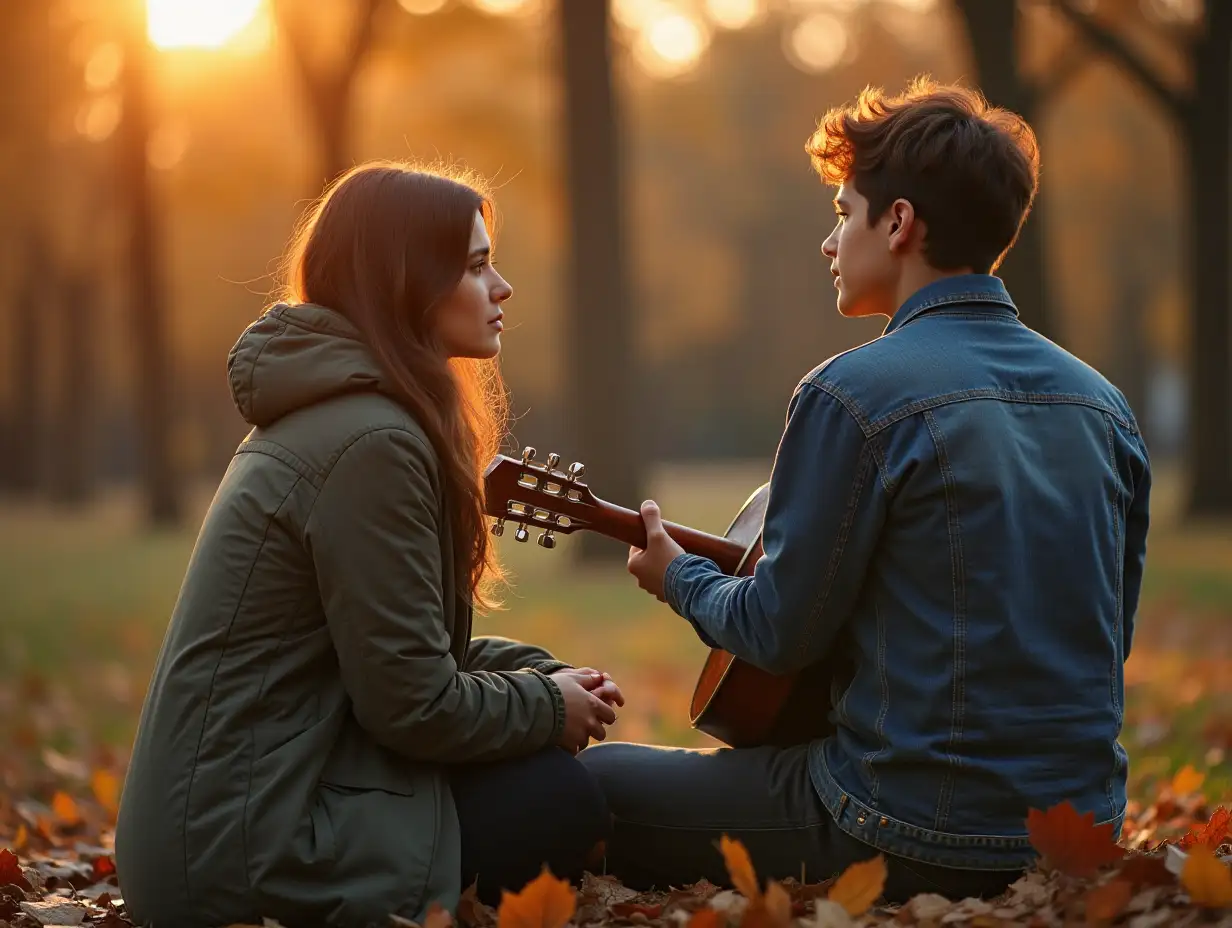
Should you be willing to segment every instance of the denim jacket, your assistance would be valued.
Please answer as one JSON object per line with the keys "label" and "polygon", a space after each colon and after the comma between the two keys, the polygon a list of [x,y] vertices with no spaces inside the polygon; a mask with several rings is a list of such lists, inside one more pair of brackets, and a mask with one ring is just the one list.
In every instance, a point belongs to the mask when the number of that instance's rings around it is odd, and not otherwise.
{"label": "denim jacket", "polygon": [[1127,757],[1118,740],[1123,720],[1123,664],[1129,653],[1145,555],[1150,474],[1147,450],[1125,397],[1098,372],[1022,324],[999,278],[967,274],[926,285],[898,309],[881,337],[822,363],[798,385],[775,458],[763,531],[764,554],[751,577],[729,578],[707,559],[681,554],[667,569],[664,598],[705,640],[773,673],[798,672],[838,647],[852,666],[851,676],[834,682],[836,734],[810,745],[813,784],[841,829],[883,851],[949,867],[1017,870],[1035,860],[1024,829],[1028,812],[1067,800],[1119,831],[1125,814]]}

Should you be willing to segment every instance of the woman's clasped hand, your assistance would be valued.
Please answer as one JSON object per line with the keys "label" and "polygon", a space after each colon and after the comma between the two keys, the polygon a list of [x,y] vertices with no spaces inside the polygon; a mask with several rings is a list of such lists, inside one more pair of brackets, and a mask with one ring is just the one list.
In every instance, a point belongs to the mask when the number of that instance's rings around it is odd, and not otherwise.
{"label": "woman's clasped hand", "polygon": [[565,726],[558,744],[574,753],[586,747],[590,740],[603,741],[606,737],[606,726],[615,723],[617,716],[614,707],[624,707],[623,693],[609,674],[588,667],[563,669],[551,675],[561,691],[565,707]]}

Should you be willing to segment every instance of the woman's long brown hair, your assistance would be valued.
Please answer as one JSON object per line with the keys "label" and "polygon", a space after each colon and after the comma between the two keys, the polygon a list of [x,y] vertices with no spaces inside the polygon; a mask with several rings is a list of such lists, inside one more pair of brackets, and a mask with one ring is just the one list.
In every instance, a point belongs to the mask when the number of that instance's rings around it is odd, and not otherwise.
{"label": "woman's long brown hair", "polygon": [[492,606],[491,590],[504,577],[489,541],[483,509],[481,472],[502,443],[507,423],[507,394],[496,360],[447,359],[433,332],[436,307],[453,291],[466,272],[472,229],[478,211],[493,236],[494,203],[477,178],[458,173],[388,162],[361,165],[342,175],[304,216],[288,251],[285,272],[286,300],[318,304],[342,313],[355,325],[388,376],[397,399],[406,406],[429,436],[443,468],[446,508],[453,528],[455,556],[464,568],[461,593],[476,606]]}

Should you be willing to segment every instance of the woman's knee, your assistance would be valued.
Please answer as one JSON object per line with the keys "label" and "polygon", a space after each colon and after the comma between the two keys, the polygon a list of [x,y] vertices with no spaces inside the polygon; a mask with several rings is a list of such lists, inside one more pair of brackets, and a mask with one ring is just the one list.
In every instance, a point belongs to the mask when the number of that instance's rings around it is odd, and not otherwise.
{"label": "woman's knee", "polygon": [[609,832],[611,818],[606,797],[600,782],[593,772],[577,758],[560,748],[554,748],[546,752],[544,782],[551,784],[553,792],[574,811],[574,816],[580,827],[596,841],[603,840]]}

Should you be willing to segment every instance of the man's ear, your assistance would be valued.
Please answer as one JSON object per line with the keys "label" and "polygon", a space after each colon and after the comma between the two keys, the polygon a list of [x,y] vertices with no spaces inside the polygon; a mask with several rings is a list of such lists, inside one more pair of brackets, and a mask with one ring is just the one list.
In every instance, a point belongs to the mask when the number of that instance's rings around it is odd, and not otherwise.
{"label": "man's ear", "polygon": [[900,198],[894,201],[887,210],[888,234],[889,232],[888,245],[891,252],[903,251],[910,245],[917,232],[922,231],[920,222],[916,217],[913,205],[908,200]]}

